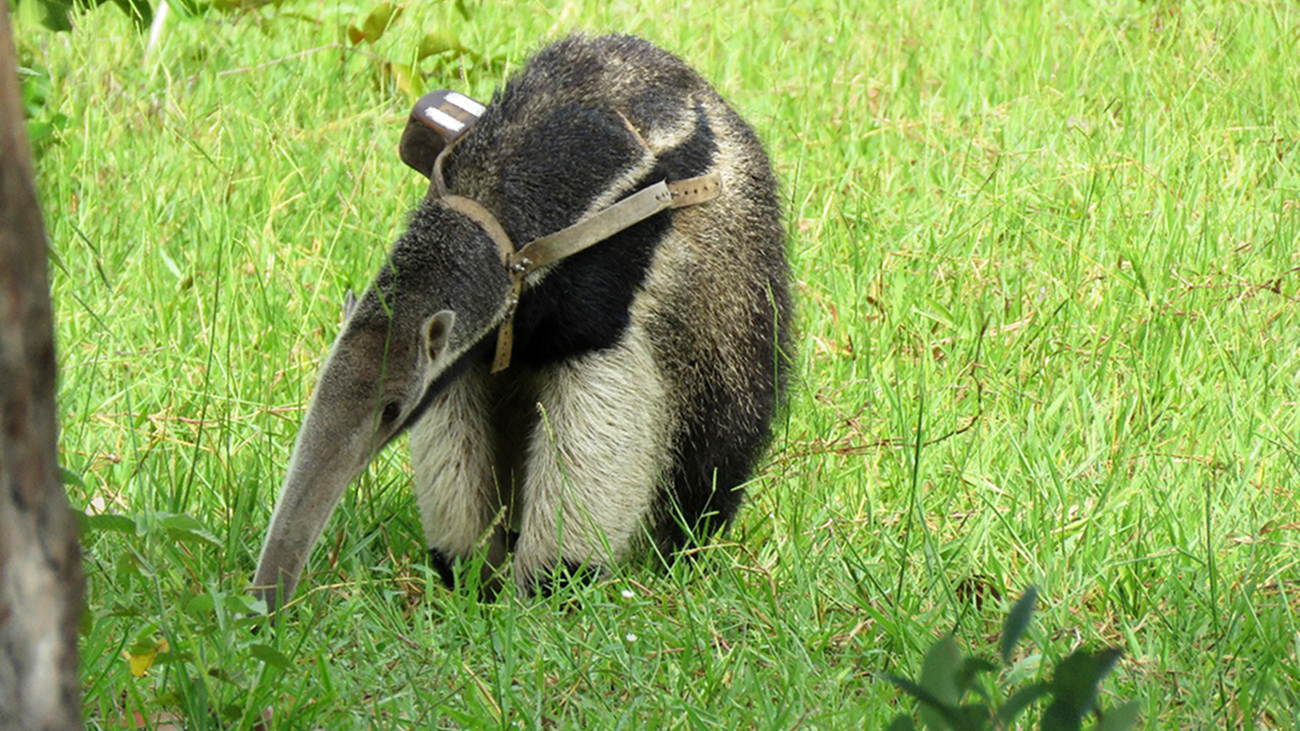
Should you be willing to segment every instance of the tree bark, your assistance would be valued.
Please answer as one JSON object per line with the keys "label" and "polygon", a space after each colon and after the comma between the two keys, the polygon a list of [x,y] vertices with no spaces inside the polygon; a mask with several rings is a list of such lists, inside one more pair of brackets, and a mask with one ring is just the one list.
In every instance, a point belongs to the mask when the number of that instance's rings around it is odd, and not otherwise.
{"label": "tree bark", "polygon": [[0,731],[81,729],[76,641],[84,589],[75,522],[60,481],[56,450],[55,357],[47,266],[47,242],[35,192],[16,69],[16,60],[7,2],[0,2]]}

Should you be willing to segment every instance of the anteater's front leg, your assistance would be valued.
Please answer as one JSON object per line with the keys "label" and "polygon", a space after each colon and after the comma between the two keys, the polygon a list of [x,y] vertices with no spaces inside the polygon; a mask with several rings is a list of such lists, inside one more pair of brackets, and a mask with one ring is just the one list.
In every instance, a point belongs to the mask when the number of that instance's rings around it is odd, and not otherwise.
{"label": "anteater's front leg", "polygon": [[[479,548],[486,550],[485,572],[489,574],[505,562],[505,527],[502,517],[503,502],[498,477],[494,472],[496,439],[492,422],[493,378],[485,366],[472,368],[437,396],[424,415],[410,429],[410,446],[415,482],[414,488],[428,548],[443,580],[450,587],[454,582],[453,563],[468,557]],[[492,586],[491,576],[485,576],[486,586]]]}
{"label": "anteater's front leg", "polygon": [[540,417],[530,436],[522,486],[523,513],[514,563],[515,580],[524,592],[545,591],[554,569],[600,571],[605,564],[622,558],[652,514],[670,458],[671,415],[662,378],[643,330],[633,324],[615,346],[545,368],[538,381],[537,402]]}

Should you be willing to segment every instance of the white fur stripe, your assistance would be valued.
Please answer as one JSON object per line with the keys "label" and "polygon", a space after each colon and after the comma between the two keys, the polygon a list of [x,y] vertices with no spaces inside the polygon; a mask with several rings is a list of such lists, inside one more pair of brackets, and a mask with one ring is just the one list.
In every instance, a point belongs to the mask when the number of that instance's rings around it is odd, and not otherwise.
{"label": "white fur stripe", "polygon": [[548,570],[561,561],[606,563],[623,558],[650,513],[669,459],[670,412],[664,386],[645,333],[634,322],[616,347],[552,366],[541,380],[538,401],[543,416],[529,438],[527,467],[523,485],[523,521],[514,564],[517,583],[527,592],[539,572]]}
{"label": "white fur stripe", "polygon": [[496,496],[491,449],[487,447],[492,443],[486,373],[475,369],[452,383],[410,429],[410,444],[416,497],[428,547],[437,549],[453,557],[464,556],[472,551],[492,522],[499,504]]}

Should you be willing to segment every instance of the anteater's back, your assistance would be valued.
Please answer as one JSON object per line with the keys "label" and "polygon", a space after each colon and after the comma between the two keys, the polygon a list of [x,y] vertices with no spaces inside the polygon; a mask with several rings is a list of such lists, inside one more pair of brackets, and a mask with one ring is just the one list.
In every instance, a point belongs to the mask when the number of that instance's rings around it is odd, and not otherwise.
{"label": "anteater's back", "polygon": [[699,75],[674,56],[639,39],[623,36],[591,38],[574,36],[543,49],[495,95],[472,132],[449,154],[445,169],[449,191],[478,199],[495,212],[513,241],[522,243],[549,234],[650,184],[719,172],[725,185],[722,197],[708,204],[666,212],[558,265],[525,293],[519,305],[515,360],[522,368],[539,368],[614,346],[633,326],[645,339],[666,391],[671,423],[666,465],[658,481],[669,488],[657,502],[657,534],[663,547],[679,547],[686,539],[681,523],[706,528],[731,518],[742,497],[736,487],[748,477],[766,441],[788,368],[791,308],[776,183],[767,157],[753,131]]}

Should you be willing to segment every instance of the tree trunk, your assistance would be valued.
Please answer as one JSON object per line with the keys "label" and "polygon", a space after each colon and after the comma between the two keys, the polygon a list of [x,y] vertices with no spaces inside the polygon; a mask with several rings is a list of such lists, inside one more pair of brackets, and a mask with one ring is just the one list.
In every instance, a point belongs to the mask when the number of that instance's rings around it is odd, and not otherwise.
{"label": "tree trunk", "polygon": [[81,729],[76,638],[84,591],[75,523],[60,481],[56,450],[55,361],[47,266],[47,243],[33,183],[16,69],[16,56],[9,21],[9,3],[0,1],[0,731]]}

